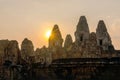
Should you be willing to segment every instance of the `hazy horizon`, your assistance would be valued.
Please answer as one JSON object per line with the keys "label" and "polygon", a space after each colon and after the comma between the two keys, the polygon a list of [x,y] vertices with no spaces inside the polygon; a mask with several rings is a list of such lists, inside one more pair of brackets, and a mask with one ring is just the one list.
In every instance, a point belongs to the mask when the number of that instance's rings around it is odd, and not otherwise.
{"label": "hazy horizon", "polygon": [[119,11],[120,5],[120,1],[118,0],[68,0],[51,0],[53,1],[47,0],[4,0],[0,0],[0,40],[3,39],[16,40],[19,42],[19,46],[25,37],[26,39],[26,37],[32,41],[36,49],[38,46],[39,48],[46,44],[47,47],[48,42],[46,37],[45,36],[45,35],[48,30],[52,30],[53,26],[57,23],[59,27],[63,38],[65,41],[65,37],[67,34],[71,34],[73,40],[75,39],[74,35],[75,29],[76,31],[76,26],[79,20],[80,16],[85,15],[87,19],[88,24],[90,29],[90,32],[96,31],[97,25],[99,20],[104,20],[108,31],[111,37],[112,42],[115,48],[116,49],[120,49],[120,37],[119,33],[120,27],[120,9]]}

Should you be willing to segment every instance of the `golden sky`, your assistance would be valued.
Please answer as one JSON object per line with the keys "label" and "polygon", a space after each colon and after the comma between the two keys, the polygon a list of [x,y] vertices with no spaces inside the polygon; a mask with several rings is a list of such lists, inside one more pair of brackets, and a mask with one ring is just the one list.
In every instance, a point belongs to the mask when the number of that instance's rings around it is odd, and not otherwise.
{"label": "golden sky", "polygon": [[61,32],[64,39],[67,34],[71,34],[74,41],[74,33],[76,29],[76,26],[80,17],[80,16],[85,15],[87,19],[91,33],[93,31],[95,32],[99,20],[103,19],[105,22],[107,26],[108,31],[112,39],[113,45],[114,45],[116,49],[120,49],[120,31],[119,33],[120,27],[120,0],[0,0],[0,39],[18,40],[19,44],[20,45],[23,39],[27,37],[28,39],[32,40],[33,43],[35,47],[41,47],[48,44],[47,39],[45,36],[45,35],[48,30],[52,30],[54,24],[58,24]]}

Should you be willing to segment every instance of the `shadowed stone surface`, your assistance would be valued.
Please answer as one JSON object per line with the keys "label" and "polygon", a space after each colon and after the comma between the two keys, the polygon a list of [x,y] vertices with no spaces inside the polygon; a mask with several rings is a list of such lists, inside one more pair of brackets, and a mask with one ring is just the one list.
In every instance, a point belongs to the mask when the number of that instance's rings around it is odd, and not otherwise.
{"label": "shadowed stone surface", "polygon": [[6,49],[5,50],[5,60],[9,60],[10,61],[14,64],[17,64],[20,58],[20,51],[18,46],[18,42],[15,40],[11,40],[13,41],[9,41],[9,43]]}
{"label": "shadowed stone surface", "polygon": [[90,35],[88,24],[85,16],[81,16],[79,21],[77,27],[75,34],[75,42],[78,46],[82,41],[89,39],[89,33]]}
{"label": "shadowed stone surface", "polygon": [[43,47],[39,49],[38,47],[34,53],[35,55],[35,61],[36,63],[40,62],[42,64],[46,63],[46,66],[50,64],[52,62],[51,59],[52,61],[51,56],[51,52],[50,54],[49,49],[44,46]]}
{"label": "shadowed stone surface", "polygon": [[26,38],[25,38],[22,43],[21,46],[21,55],[22,59],[23,59],[27,61],[28,61],[30,56],[35,56],[33,55],[34,51],[34,47],[32,41],[31,41]]}
{"label": "shadowed stone surface", "polygon": [[[119,66],[120,55],[120,51],[118,50],[119,51],[114,50],[110,36],[108,32],[105,24],[103,20],[100,20],[97,27],[96,32],[97,33],[93,32],[90,33],[87,21],[85,16],[81,16],[78,23],[77,28],[75,32],[75,40],[73,43],[71,35],[67,35],[65,40],[64,47],[62,46],[63,40],[61,33],[59,29],[58,25],[54,25],[51,35],[49,39],[49,43],[48,47],[43,46],[42,48],[37,48],[35,52],[34,49],[33,42],[26,38],[23,41],[21,45],[21,51],[19,51],[18,42],[15,40],[10,41],[8,40],[0,40],[0,76],[0,80],[6,80],[1,78],[5,77],[6,79],[7,80],[11,79],[12,80],[41,80],[39,79],[48,80],[94,80],[92,79],[99,80],[112,80],[117,76],[119,80],[120,80],[119,75],[120,74]],[[12,62],[13,64],[8,66],[8,65],[4,67],[2,65],[7,59],[7,64]],[[15,64],[20,60],[20,64],[18,65],[12,65]],[[17,79],[20,78],[21,76],[21,79]],[[5,74],[5,76],[2,75]],[[118,73],[119,73],[119,74],[115,74]]]}
{"label": "shadowed stone surface", "polygon": [[18,62],[19,58],[17,57],[20,57],[20,51],[18,46],[18,42],[15,40],[10,40],[12,41],[6,40],[0,40],[0,64],[3,64],[6,60],[10,61],[14,64],[16,64]]}
{"label": "shadowed stone surface", "polygon": [[109,33],[108,34],[106,26],[103,20],[100,20],[97,27],[96,32],[97,38],[97,42],[98,46],[103,46],[101,47],[105,50],[108,50],[111,45],[112,47],[112,43]]}
{"label": "shadowed stone surface", "polygon": [[60,30],[59,29],[58,25],[54,25],[51,35],[49,39],[49,50],[51,54],[52,52],[52,59],[56,59],[65,57],[65,54],[63,53],[65,53],[63,48],[62,47],[63,40],[61,34]]}
{"label": "shadowed stone surface", "polygon": [[69,34],[68,34],[65,39],[64,46],[65,49],[69,49],[70,45],[71,47],[73,42],[71,35]]}
{"label": "shadowed stone surface", "polygon": [[49,39],[49,48],[53,49],[56,48],[62,48],[62,45],[63,41],[61,33],[59,29],[58,25],[54,25],[53,29],[51,33],[51,35]]}
{"label": "shadowed stone surface", "polygon": [[8,45],[9,44],[9,40],[0,40],[0,63],[1,65],[4,61],[5,49]]}

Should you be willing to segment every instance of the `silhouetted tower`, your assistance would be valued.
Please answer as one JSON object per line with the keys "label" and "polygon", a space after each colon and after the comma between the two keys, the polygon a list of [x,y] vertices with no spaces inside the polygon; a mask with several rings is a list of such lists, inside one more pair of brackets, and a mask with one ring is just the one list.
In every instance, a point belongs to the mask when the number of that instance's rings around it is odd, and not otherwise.
{"label": "silhouetted tower", "polygon": [[65,49],[70,48],[68,47],[72,46],[73,41],[72,38],[70,34],[68,34],[65,39],[64,46]]}
{"label": "silhouetted tower", "polygon": [[89,33],[90,35],[88,24],[85,16],[81,16],[78,23],[76,32],[75,33],[75,43],[79,45],[80,45],[80,43],[84,41],[89,39]]}
{"label": "silhouetted tower", "polygon": [[63,41],[61,33],[59,29],[58,25],[54,25],[51,35],[49,39],[49,48],[53,51],[57,48],[62,48],[62,45]]}
{"label": "silhouetted tower", "polygon": [[108,50],[113,47],[112,44],[112,43],[109,33],[108,34],[106,26],[103,20],[100,20],[97,27],[96,31],[97,41],[97,45],[102,47],[104,51],[105,50]]}

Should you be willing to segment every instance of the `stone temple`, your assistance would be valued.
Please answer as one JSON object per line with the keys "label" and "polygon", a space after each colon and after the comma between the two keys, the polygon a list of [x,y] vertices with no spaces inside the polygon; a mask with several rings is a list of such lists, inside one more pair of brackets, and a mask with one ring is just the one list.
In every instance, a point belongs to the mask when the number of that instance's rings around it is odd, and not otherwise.
{"label": "stone temple", "polygon": [[[12,61],[14,64],[23,62],[30,63],[37,63],[39,62],[49,64],[53,61],[51,60],[66,58],[99,58],[110,57],[114,57],[119,56],[119,53],[116,49],[115,51],[113,44],[112,46],[112,41],[110,36],[107,30],[107,28],[103,20],[100,20],[96,28],[96,32],[90,32],[88,22],[87,24],[87,20],[85,16],[81,16],[76,27],[76,30],[74,34],[75,36],[75,40],[74,42],[70,34],[67,35],[65,39],[65,40],[63,40],[62,36],[59,26],[57,24],[53,27],[51,35],[49,38],[48,43],[49,43],[48,47],[44,46],[41,48],[37,48],[35,51],[34,48],[32,41],[26,38],[23,41],[21,45],[21,49],[19,49],[18,42],[15,40],[10,40],[12,41],[6,40],[0,40],[0,60],[1,64],[5,62],[7,60]],[[64,41],[64,43],[63,45],[63,41]]]}
{"label": "stone temple", "polygon": [[[81,16],[78,23],[76,27],[75,36],[75,40],[73,43],[71,35],[69,33],[66,37],[63,48],[62,45],[63,40],[59,29],[57,25],[55,25],[52,31],[51,37],[50,36],[49,43],[49,47],[53,54],[52,59],[67,58],[97,58],[108,57],[117,56],[117,54],[115,50],[114,49],[114,45],[113,47],[112,42],[110,36],[108,32],[105,24],[103,20],[101,20],[98,22],[98,26],[97,27],[96,32],[91,32],[91,34],[89,28],[86,17],[85,16]],[[51,38],[53,38],[54,36],[54,39]]]}
{"label": "stone temple", "polygon": [[[70,34],[67,34],[65,40],[63,40],[61,32],[59,27],[57,24],[53,26],[52,32],[50,37],[49,38],[48,43],[48,47],[44,46],[41,48],[37,48],[35,51],[32,41],[27,38],[23,39],[20,50],[19,45],[16,40],[0,40],[0,80],[35,80],[37,79],[31,79],[31,77],[36,78],[39,76],[41,78],[36,80],[45,80],[43,79],[43,78],[48,75],[54,78],[52,79],[44,79],[46,80],[58,80],[58,79],[53,79],[58,77],[58,76],[55,75],[59,75],[60,78],[61,76],[60,72],[61,73],[67,76],[66,78],[64,77],[65,79],[59,79],[60,80],[87,80],[86,78],[88,78],[92,75],[92,76],[96,74],[99,76],[102,74],[98,75],[99,72],[97,68],[100,63],[101,68],[99,67],[102,71],[107,69],[109,72],[109,70],[116,75],[120,76],[119,75],[120,72],[119,65],[116,66],[116,62],[120,62],[120,50],[115,50],[113,44],[112,46],[112,41],[110,36],[107,30],[107,28],[103,20],[100,20],[96,28],[96,32],[90,32],[86,17],[85,16],[81,16],[76,27],[76,30],[74,34],[75,38],[74,42]],[[108,67],[103,66],[103,65],[106,61],[107,58],[108,63],[110,62],[110,69]],[[104,73],[100,71],[104,76],[105,74],[105,80],[109,80],[111,79],[106,79],[106,76],[110,76],[108,78],[113,75],[106,75],[110,73],[108,72]],[[80,62],[87,59],[87,63],[85,60],[83,64],[82,66]],[[95,61],[98,63],[94,64],[94,63],[95,62],[90,60],[98,60],[99,59],[100,61]],[[73,77],[77,79],[71,79],[73,76],[74,73],[77,77]],[[84,68],[84,63],[88,66]],[[116,69],[112,67],[114,66],[119,70],[114,70]],[[4,75],[5,79],[1,79]],[[110,61],[115,61],[115,65],[114,63]],[[91,65],[96,67],[90,67]],[[72,67],[71,65],[75,66],[77,67]],[[26,74],[29,77],[25,77]],[[95,79],[97,80],[101,80],[101,78],[99,79]],[[67,77],[69,77],[71,78],[67,79]],[[101,62],[102,58],[103,62]],[[57,65],[56,63],[55,61],[57,61]],[[91,64],[89,64],[89,62],[91,62]],[[110,60],[112,59],[114,59],[115,60]],[[120,80],[120,77],[119,79],[116,80]],[[55,62],[55,67],[54,65]],[[24,79],[27,78],[29,79]],[[92,80],[94,79],[89,79]]]}

